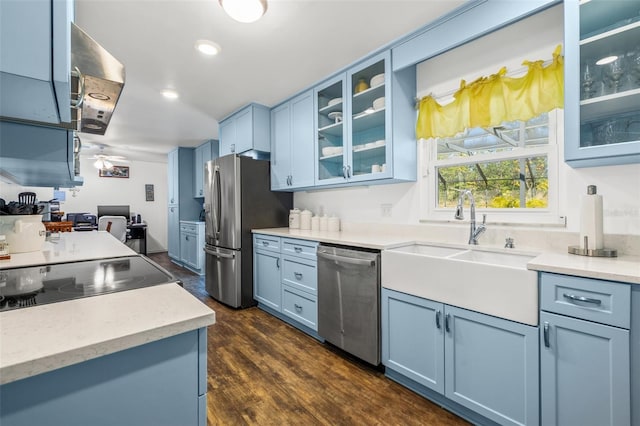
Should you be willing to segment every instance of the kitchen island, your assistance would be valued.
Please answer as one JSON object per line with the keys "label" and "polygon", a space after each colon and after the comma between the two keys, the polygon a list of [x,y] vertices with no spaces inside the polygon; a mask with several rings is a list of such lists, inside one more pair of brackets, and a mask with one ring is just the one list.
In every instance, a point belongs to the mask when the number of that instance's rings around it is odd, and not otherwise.
{"label": "kitchen island", "polygon": [[[206,425],[206,327],[215,322],[215,313],[173,281],[165,284],[0,312],[0,422],[3,426],[45,424],[86,425],[167,424]],[[114,257],[136,254],[106,232],[62,233],[58,239],[46,242],[42,252],[14,254],[11,260],[0,265],[1,269]]]}

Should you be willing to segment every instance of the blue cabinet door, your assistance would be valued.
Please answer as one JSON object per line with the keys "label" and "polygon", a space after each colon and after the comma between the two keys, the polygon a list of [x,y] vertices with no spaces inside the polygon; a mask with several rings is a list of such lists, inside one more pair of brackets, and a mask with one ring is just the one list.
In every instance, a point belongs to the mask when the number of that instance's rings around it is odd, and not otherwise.
{"label": "blue cabinet door", "polygon": [[382,288],[382,362],[385,366],[419,383],[440,393],[444,393],[444,340],[443,317],[443,304]]}
{"label": "blue cabinet door", "polygon": [[541,403],[542,423],[546,426],[579,425],[583,426],[630,425],[630,363],[629,330],[544,312],[540,312],[540,329]]}
{"label": "blue cabinet door", "polygon": [[271,135],[272,139],[271,154],[271,190],[277,190],[288,189],[289,185],[289,179],[291,168],[291,142],[290,103],[288,102],[275,108],[271,112]]}
{"label": "blue cabinet door", "polygon": [[259,302],[278,312],[281,312],[281,284],[280,261],[280,253],[262,250],[254,250],[254,299]]}
{"label": "blue cabinet door", "polygon": [[311,89],[290,101],[291,117],[291,159],[290,163],[291,177],[290,183],[293,188],[299,188],[310,187],[314,185],[315,169],[314,144],[314,124],[313,101],[313,91]]}
{"label": "blue cabinet door", "polygon": [[240,153],[253,149],[253,107],[248,107],[234,116],[235,125],[236,129],[235,152]]}
{"label": "blue cabinet door", "polygon": [[538,328],[446,305],[445,310],[445,357],[446,397],[498,423],[505,425],[539,425]]}
{"label": "blue cabinet door", "polygon": [[181,259],[180,244],[180,227],[179,223],[180,219],[179,208],[177,205],[170,205],[168,208],[168,234],[167,236],[168,252],[169,257],[173,259],[178,261]]}
{"label": "blue cabinet door", "polygon": [[236,152],[236,121],[231,118],[219,123],[219,131],[220,156],[224,156]]}

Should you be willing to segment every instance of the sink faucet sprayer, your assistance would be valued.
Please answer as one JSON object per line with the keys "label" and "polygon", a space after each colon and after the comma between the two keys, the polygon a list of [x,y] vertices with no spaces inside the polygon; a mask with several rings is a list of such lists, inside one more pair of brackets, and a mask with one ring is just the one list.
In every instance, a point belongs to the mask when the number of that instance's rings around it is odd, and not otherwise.
{"label": "sink faucet sprayer", "polygon": [[460,220],[464,220],[463,209],[463,201],[465,196],[469,197],[470,203],[470,232],[468,244],[474,245],[478,245],[478,238],[486,229],[485,222],[486,224],[486,214],[483,214],[483,219],[482,223],[476,227],[475,208],[475,201],[471,191],[469,190],[462,190],[459,199],[456,209],[455,214],[455,219]]}

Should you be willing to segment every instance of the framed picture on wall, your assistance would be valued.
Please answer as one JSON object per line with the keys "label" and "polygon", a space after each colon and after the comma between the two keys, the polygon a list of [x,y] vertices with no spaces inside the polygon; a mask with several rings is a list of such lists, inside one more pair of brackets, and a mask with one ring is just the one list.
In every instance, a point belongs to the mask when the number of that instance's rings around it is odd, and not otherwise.
{"label": "framed picture on wall", "polygon": [[154,201],[154,185],[152,184],[145,184],[145,187],[146,201]]}
{"label": "framed picture on wall", "polygon": [[99,176],[102,177],[126,178],[129,178],[129,166],[113,166],[113,169],[99,169]]}

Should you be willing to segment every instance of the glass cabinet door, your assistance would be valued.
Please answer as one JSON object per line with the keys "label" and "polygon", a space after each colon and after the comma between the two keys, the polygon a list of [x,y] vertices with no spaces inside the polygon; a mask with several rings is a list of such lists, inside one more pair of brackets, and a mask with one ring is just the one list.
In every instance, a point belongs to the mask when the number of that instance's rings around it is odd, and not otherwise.
{"label": "glass cabinet door", "polygon": [[317,115],[316,127],[317,131],[316,140],[318,164],[316,184],[324,184],[342,182],[347,179],[346,168],[347,162],[346,147],[346,124],[343,119],[346,104],[345,97],[345,87],[344,74],[342,74],[315,90],[315,107]]}
{"label": "glass cabinet door", "polygon": [[[640,160],[640,85],[640,0],[592,0],[579,2],[571,1],[565,4],[567,38],[566,43],[566,102],[567,121],[574,120],[570,103],[580,101],[577,111],[579,128],[569,125],[564,144],[568,145],[567,160],[594,159],[589,163],[577,165],[598,165],[634,162]],[[571,82],[573,74],[573,82],[579,71],[578,86]],[[578,61],[573,60],[574,53]]]}
{"label": "glass cabinet door", "polygon": [[389,79],[390,71],[389,54],[385,53],[377,56],[358,66],[348,73],[348,88],[351,106],[350,110],[349,145],[347,172],[350,179],[357,180],[368,180],[390,176],[391,171],[387,164],[390,140],[389,135],[390,119],[389,110],[385,105],[385,99],[390,100]]}

